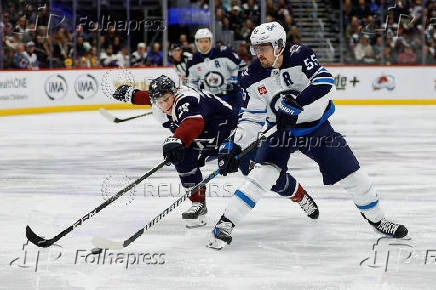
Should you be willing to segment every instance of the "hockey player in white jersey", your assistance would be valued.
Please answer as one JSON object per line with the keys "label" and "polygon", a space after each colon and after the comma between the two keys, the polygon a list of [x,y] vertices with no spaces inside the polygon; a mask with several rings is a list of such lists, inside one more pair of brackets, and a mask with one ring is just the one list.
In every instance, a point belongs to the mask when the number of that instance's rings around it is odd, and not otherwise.
{"label": "hockey player in white jersey", "polygon": [[233,107],[234,111],[238,113],[241,106],[241,99],[240,88],[238,84],[238,74],[241,68],[247,66],[232,49],[225,47],[213,47],[213,36],[210,30],[206,28],[202,28],[197,31],[195,35],[195,43],[198,50],[192,57],[192,60],[188,61],[187,66],[187,75],[188,83],[194,87],[206,90],[226,101]]}
{"label": "hockey player in white jersey", "polygon": [[407,235],[408,231],[404,225],[397,224],[386,218],[380,206],[379,196],[368,176],[360,168],[359,163],[342,135],[334,131],[328,120],[335,110],[332,100],[335,90],[335,83],[331,74],[319,64],[313,50],[306,46],[294,44],[286,44],[286,34],[282,26],[276,22],[262,24],[253,30],[251,36],[251,52],[257,59],[242,76],[240,82],[248,100],[248,105],[240,120],[233,140],[222,145],[219,166],[222,173],[233,173],[237,164],[236,154],[254,140],[265,122],[271,126],[277,125],[277,132],[273,134],[258,148],[255,160],[256,166],[249,174],[245,183],[235,191],[222,216],[210,234],[209,247],[220,249],[232,241],[232,231],[259,201],[264,193],[287,168],[290,155],[297,150],[317,162],[325,185],[340,183],[351,196],[356,206],[363,216],[379,233],[396,238],[401,238]]}
{"label": "hockey player in white jersey", "polygon": [[[205,157],[217,157],[219,145],[229,138],[232,131],[237,127],[238,115],[229,104],[210,93],[184,86],[176,88],[174,82],[168,76],[160,76],[151,82],[149,91],[140,91],[128,85],[123,85],[117,88],[113,95],[114,99],[139,105],[152,104],[153,116],[171,131],[172,135],[165,140],[163,147],[163,154],[166,160],[174,164],[183,186],[187,189],[200,183],[203,179],[201,170]],[[270,189],[280,195],[288,196],[292,201],[297,203],[311,219],[317,219],[319,214],[318,207],[311,197],[295,179],[289,173],[283,172]],[[206,224],[206,188],[202,187],[188,198],[193,202],[191,208],[181,214],[188,228],[198,227]],[[250,169],[251,155],[247,154],[239,161],[238,166],[243,174],[247,175]]]}

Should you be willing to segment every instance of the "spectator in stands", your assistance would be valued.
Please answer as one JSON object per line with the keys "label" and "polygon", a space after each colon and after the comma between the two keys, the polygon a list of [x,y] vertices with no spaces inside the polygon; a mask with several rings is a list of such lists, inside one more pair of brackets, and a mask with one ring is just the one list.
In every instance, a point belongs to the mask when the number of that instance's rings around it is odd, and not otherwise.
{"label": "spectator in stands", "polygon": [[382,37],[380,36],[379,35],[376,39],[376,42],[373,48],[374,50],[374,54],[376,62],[379,63],[381,61],[383,53]]}
{"label": "spectator in stands", "polygon": [[243,13],[247,19],[251,20],[252,23],[259,23],[260,25],[260,7],[257,5],[255,0],[248,0],[247,3],[245,3],[242,5]]}
{"label": "spectator in stands", "polygon": [[42,36],[36,36],[35,52],[41,68],[46,68],[49,66],[48,65],[49,46],[46,40],[47,39]]}
{"label": "spectator in stands", "polygon": [[116,56],[117,60],[117,65],[120,67],[128,67],[129,65],[129,56],[128,49],[126,46],[122,46],[119,52]]}
{"label": "spectator in stands", "polygon": [[30,69],[32,68],[30,64],[30,62],[25,51],[24,46],[24,45],[20,43],[21,44],[17,44],[16,49],[16,51],[14,55],[13,63],[15,68],[18,69]]}
{"label": "spectator in stands", "polygon": [[369,5],[367,5],[365,0],[359,0],[358,3],[358,7],[352,11],[352,15],[356,16],[360,19],[362,19],[368,17],[371,13],[370,8],[369,10]]}
{"label": "spectator in stands", "polygon": [[293,25],[295,26],[292,26],[287,35],[287,41],[298,44],[302,43],[301,42],[301,41],[298,29],[297,30],[297,26]]}
{"label": "spectator in stands", "polygon": [[195,46],[191,43],[188,42],[188,39],[186,34],[181,34],[179,37],[179,41],[182,46],[184,52],[188,52],[191,53],[195,50]]}
{"label": "spectator in stands", "polygon": [[39,62],[37,56],[38,55],[34,53],[35,49],[35,44],[32,42],[28,42],[26,45],[26,55],[29,61],[29,64],[30,68],[35,70],[39,69]]}
{"label": "spectator in stands", "polygon": [[5,26],[9,25],[11,27],[13,26],[11,22],[10,21],[9,14],[7,13],[3,13],[2,18],[2,22],[4,27]]}
{"label": "spectator in stands", "polygon": [[71,45],[68,41],[68,37],[66,31],[62,28],[58,30],[54,36],[52,36],[53,42],[53,63],[54,67],[63,67],[65,61],[68,57],[69,52],[71,49]]}
{"label": "spectator in stands", "polygon": [[[98,63],[97,60],[93,54],[93,49],[92,49],[87,52],[86,52],[85,56],[81,58],[80,65],[81,67],[86,68],[93,68],[98,67]],[[95,47],[94,49],[96,50]]]}
{"label": "spectator in stands", "polygon": [[38,8],[38,26],[48,26],[49,20],[50,20],[50,16],[47,10],[46,6],[42,6]]}
{"label": "spectator in stands", "polygon": [[[351,22],[346,28],[346,38],[349,39],[350,44],[352,48],[359,42],[359,37],[361,29],[361,27],[359,23],[359,20],[357,16],[353,16]],[[357,39],[357,43],[356,41]]]}
{"label": "spectator in stands", "polygon": [[146,64],[147,55],[146,51],[146,47],[145,43],[138,43],[137,46],[137,50],[132,54],[131,59],[131,66],[142,66]]}
{"label": "spectator in stands", "polygon": [[291,7],[287,4],[285,0],[278,0],[278,5],[277,3],[278,9],[276,16],[275,14],[275,19],[279,21],[281,23],[285,23],[285,19],[288,17],[290,17],[292,13],[290,12],[292,11]]}
{"label": "spectator in stands", "polygon": [[110,67],[117,66],[117,58],[115,54],[113,54],[112,46],[110,44],[105,50],[105,52],[101,53],[100,58],[100,65]]}
{"label": "spectator in stands", "polygon": [[242,27],[241,32],[241,38],[246,41],[249,41],[252,30],[256,27],[250,19],[247,19]]}
{"label": "spectator in stands", "polygon": [[[77,36],[76,43],[77,50],[76,57],[80,59],[81,57],[85,56],[86,52],[90,49],[90,44],[86,42],[84,42],[84,40],[83,36]],[[69,56],[72,57],[74,56],[74,47],[72,47],[69,53]]]}
{"label": "spectator in stands", "polygon": [[411,47],[407,46],[404,49],[404,51],[398,55],[397,63],[401,65],[413,65],[417,63],[417,57],[415,53],[413,51]]}
{"label": "spectator in stands", "polygon": [[120,37],[116,36],[115,36],[112,41],[112,46],[113,52],[114,54],[118,54],[122,46],[120,41]]}
{"label": "spectator in stands", "polygon": [[367,35],[362,35],[359,42],[354,49],[354,52],[355,58],[358,62],[363,63],[373,63],[374,61],[374,57],[373,59],[374,54],[372,46],[369,43],[369,39]]}
{"label": "spectator in stands", "polygon": [[394,56],[393,58],[391,51],[393,50],[389,47],[385,47],[383,50],[383,56],[384,62],[381,64],[386,65],[391,65],[395,64]]}
{"label": "spectator in stands", "polygon": [[146,60],[147,65],[156,66],[164,65],[163,64],[163,58],[162,53],[160,50],[160,44],[156,42],[154,42],[151,49],[147,51],[147,62]]}
{"label": "spectator in stands", "polygon": [[234,35],[236,40],[242,40],[241,33],[241,29],[244,18],[241,12],[242,10],[239,6],[235,5],[236,6],[233,6],[229,17],[230,25],[230,29],[234,31]]}
{"label": "spectator in stands", "polygon": [[236,52],[241,59],[246,63],[249,64],[251,61],[252,57],[248,50],[248,47],[246,42],[244,41],[239,44],[239,47]]}
{"label": "spectator in stands", "polygon": [[26,18],[25,16],[21,16],[18,21],[14,29],[14,31],[15,33],[24,34],[26,30]]}

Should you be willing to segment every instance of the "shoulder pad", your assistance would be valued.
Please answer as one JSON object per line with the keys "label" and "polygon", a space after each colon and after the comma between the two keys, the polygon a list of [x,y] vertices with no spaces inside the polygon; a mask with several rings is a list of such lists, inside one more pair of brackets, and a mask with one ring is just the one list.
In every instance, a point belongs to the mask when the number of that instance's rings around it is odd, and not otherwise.
{"label": "shoulder pad", "polygon": [[248,68],[249,69],[244,69],[241,74],[239,82],[241,86],[242,87],[246,89],[252,85],[252,84],[261,80],[269,76],[270,73],[268,69],[263,68],[260,64],[259,60],[255,60]]}

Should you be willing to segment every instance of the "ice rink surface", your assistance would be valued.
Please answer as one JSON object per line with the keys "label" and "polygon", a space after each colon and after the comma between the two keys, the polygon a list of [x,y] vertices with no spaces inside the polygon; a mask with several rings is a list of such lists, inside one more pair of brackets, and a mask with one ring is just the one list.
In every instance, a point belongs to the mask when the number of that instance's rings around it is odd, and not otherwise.
{"label": "ice rink surface", "polygon": [[[0,266],[0,289],[260,289],[436,289],[436,235],[435,231],[436,187],[436,108],[432,106],[339,106],[331,119],[333,127],[344,135],[381,195],[381,204],[388,216],[408,226],[410,239],[399,241],[380,239],[359,214],[351,199],[339,185],[324,187],[316,164],[299,153],[292,156],[289,165],[292,172],[312,195],[319,205],[321,217],[316,221],[309,220],[296,203],[269,193],[234,231],[232,244],[219,252],[206,247],[208,233],[221,215],[231,193],[243,180],[239,173],[229,177],[218,177],[211,182],[208,200],[208,227],[187,230],[181,220],[181,212],[188,208],[189,202],[183,204],[130,246],[122,251],[110,251],[106,257],[87,255],[92,247],[91,238],[97,235],[122,240],[127,238],[175,200],[178,193],[178,177],[172,167],[165,167],[130,193],[96,215],[48,249],[39,249],[32,245],[26,245],[25,227],[28,223],[37,233],[47,237],[52,237],[101,203],[111,184],[125,175],[136,179],[160,161],[162,140],[169,135],[151,116],[119,124],[110,123],[97,112],[83,112],[4,117],[0,118]],[[141,111],[114,111],[118,117],[133,116]],[[206,165],[202,173],[210,173],[217,166],[214,162]]]}

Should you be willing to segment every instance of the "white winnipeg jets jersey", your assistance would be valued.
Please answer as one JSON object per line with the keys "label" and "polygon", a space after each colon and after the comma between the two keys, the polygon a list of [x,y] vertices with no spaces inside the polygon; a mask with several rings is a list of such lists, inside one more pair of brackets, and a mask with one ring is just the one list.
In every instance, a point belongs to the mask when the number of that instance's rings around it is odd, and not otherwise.
{"label": "white winnipeg jets jersey", "polygon": [[245,66],[245,62],[241,61],[238,55],[229,48],[222,47],[218,48],[212,48],[210,52],[206,55],[202,54],[198,52],[193,55],[192,60],[189,60],[187,64],[187,72],[188,84],[197,88],[206,90],[216,95],[223,95],[227,94],[226,87],[226,83],[230,80],[237,81],[238,74],[240,67]]}
{"label": "white winnipeg jets jersey", "polygon": [[295,128],[291,130],[291,135],[298,136],[308,134],[324,123],[334,111],[334,106],[331,100],[335,90],[335,83],[331,74],[318,63],[315,53],[308,47],[300,45],[287,45],[283,54],[283,63],[279,69],[263,68],[257,59],[246,71],[243,71],[240,80],[240,84],[244,91],[242,113],[235,136],[235,142],[244,148],[254,141],[265,122],[276,123],[276,115],[278,106],[284,94],[290,94],[294,96],[297,102],[304,110],[299,114]]}

